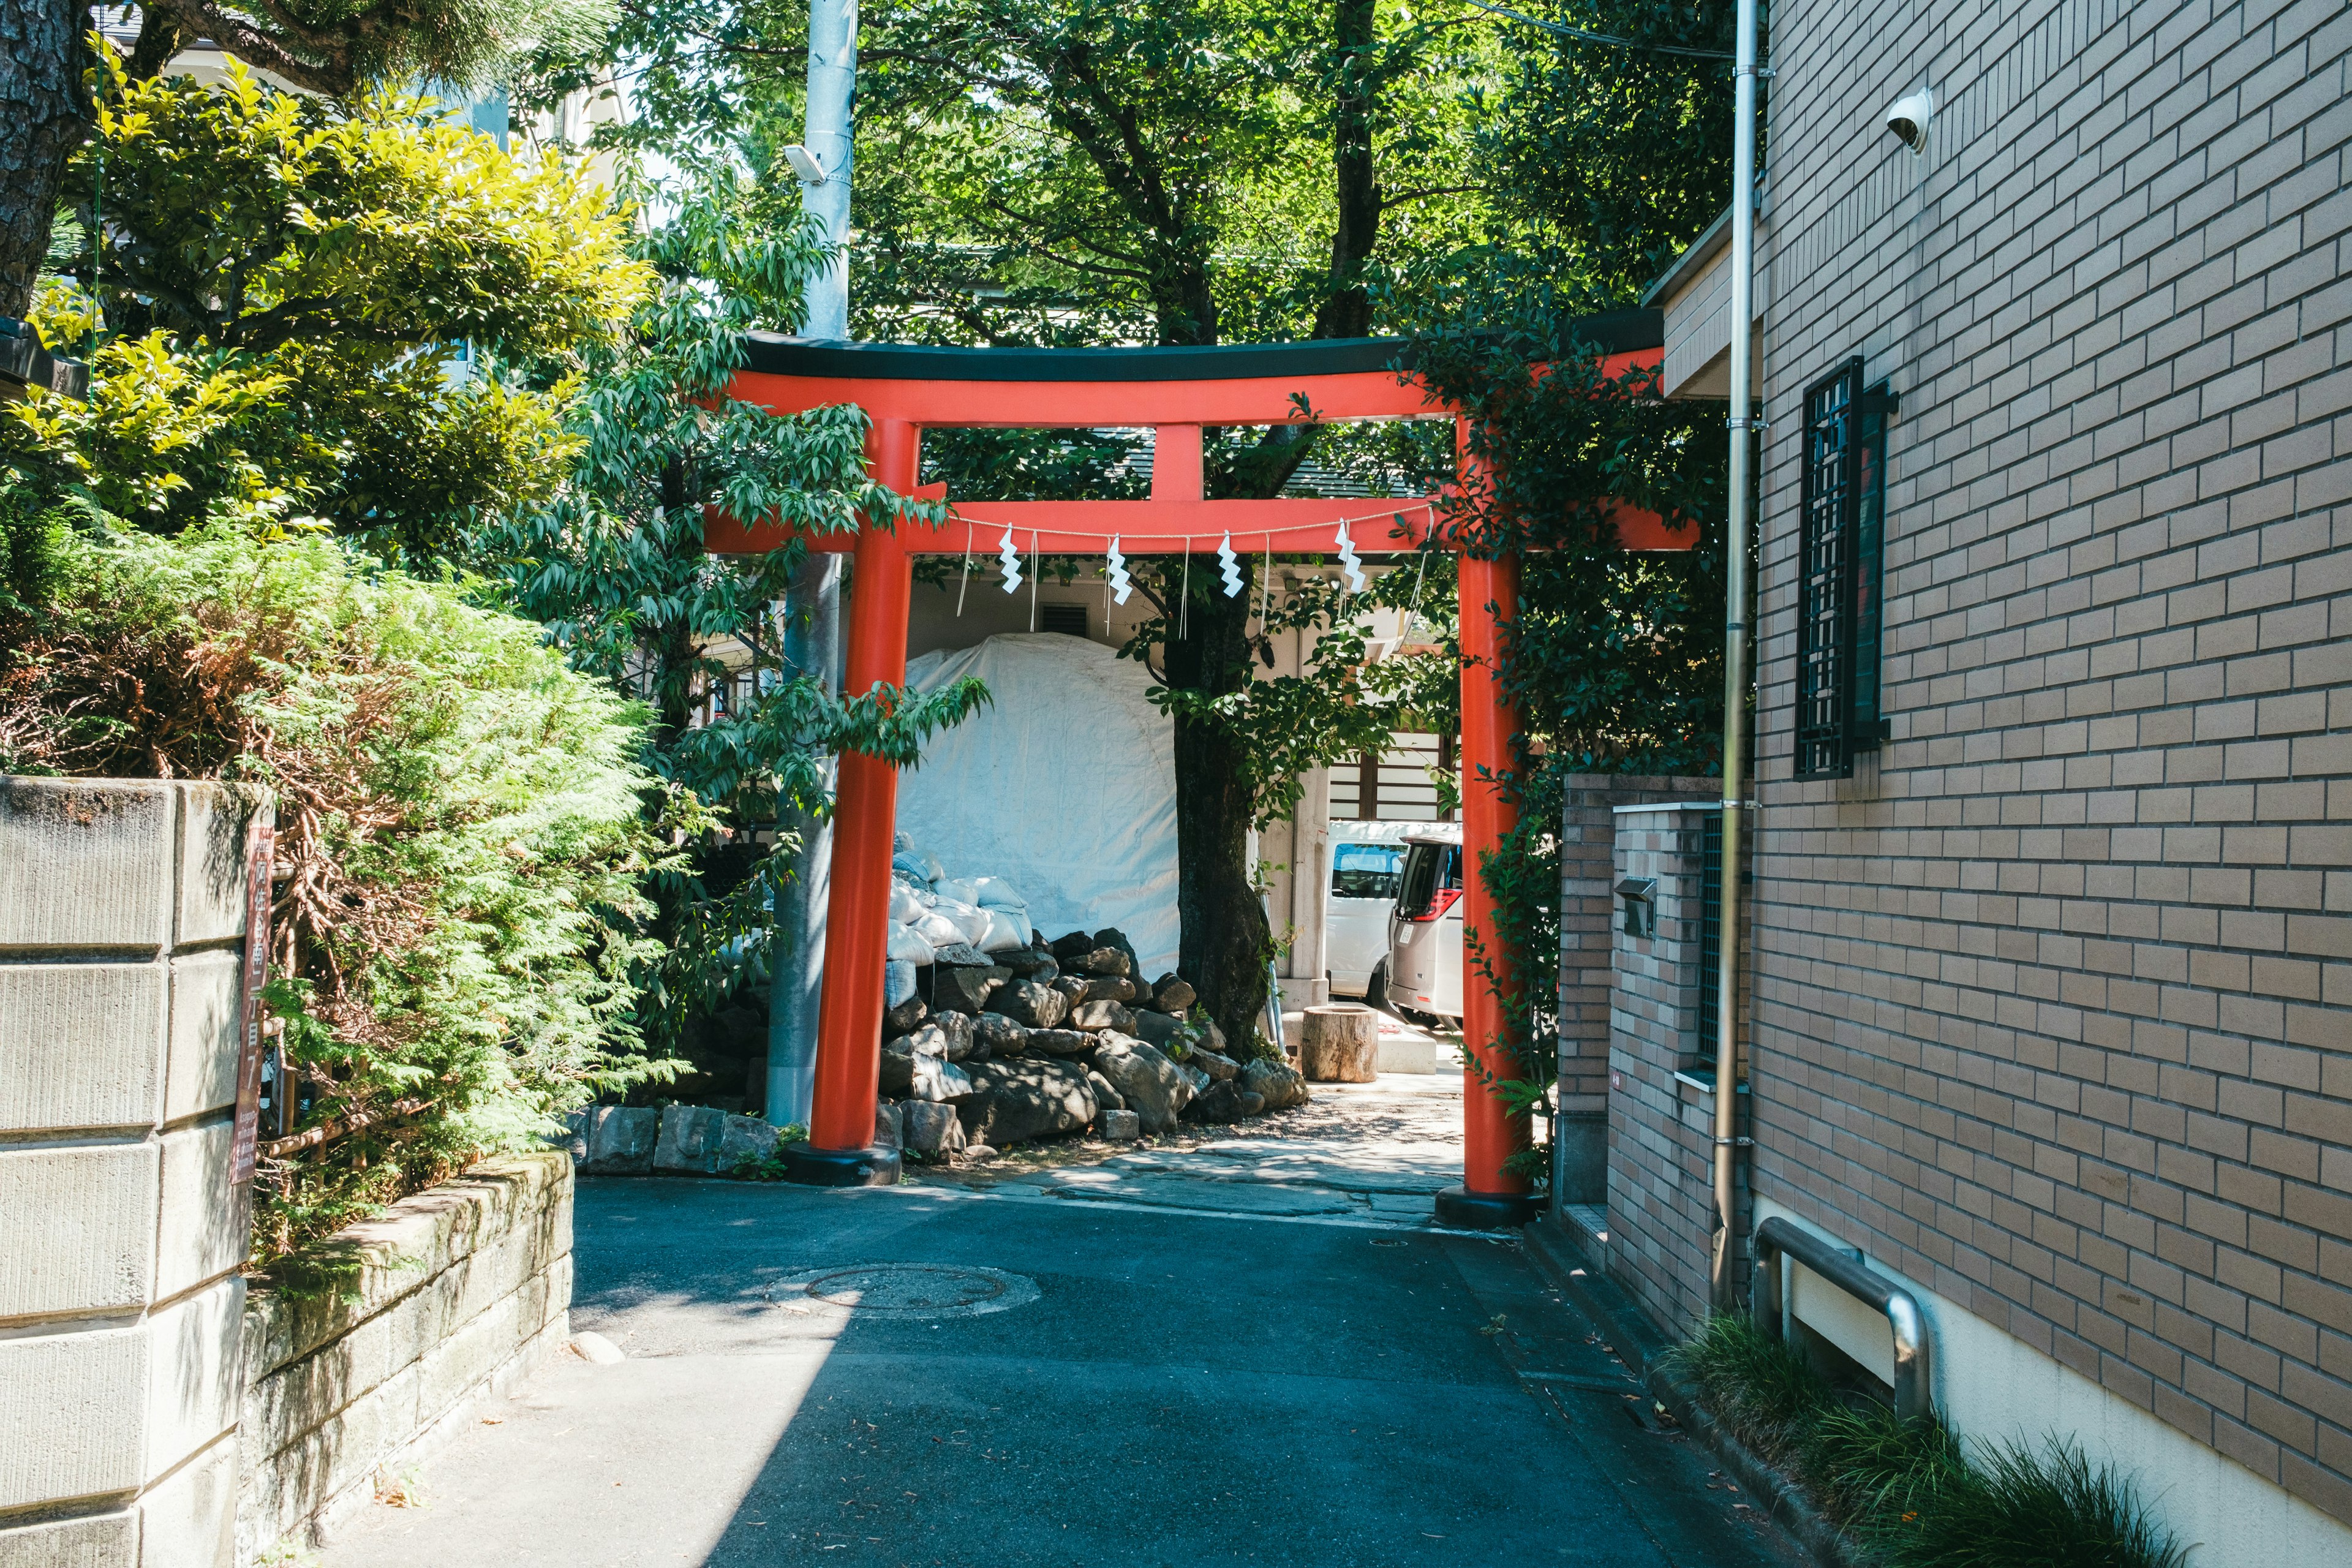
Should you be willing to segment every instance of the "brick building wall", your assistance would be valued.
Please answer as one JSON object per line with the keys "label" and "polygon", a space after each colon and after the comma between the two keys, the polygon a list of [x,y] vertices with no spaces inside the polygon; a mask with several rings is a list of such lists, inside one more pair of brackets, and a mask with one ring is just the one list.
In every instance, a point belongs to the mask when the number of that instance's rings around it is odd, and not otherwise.
{"label": "brick building wall", "polygon": [[1627,932],[1621,902],[1612,927],[1613,984],[1611,998],[1605,1267],[1655,1323],[1677,1332],[1706,1315],[1708,1304],[1713,1215],[1712,1177],[1714,1069],[1706,1055],[1716,1025],[1702,1005],[1703,836],[1707,820],[1720,814],[1701,797],[1614,813],[1613,879],[1654,879],[1654,930],[1645,936]]}
{"label": "brick building wall", "polygon": [[[1769,198],[1759,258],[1766,307],[1753,1091],[1756,1195],[1815,1224],[2338,1521],[2352,1521],[2352,372],[2349,12],[2340,4],[2000,0],[1958,8],[1894,0],[1796,0],[1774,12]],[[1902,397],[1888,435],[1883,673],[1891,738],[1843,781],[1792,777],[1801,396],[1806,386],[1853,353]],[[1882,129],[1882,107],[1923,86],[1938,100],[1922,155]]]}
{"label": "brick building wall", "polygon": [[1614,981],[1616,807],[1635,803],[1720,799],[1720,778],[1579,773],[1566,778],[1559,838],[1561,881],[1559,1005],[1558,1116],[1553,1124],[1556,1157],[1553,1198],[1560,1205],[1599,1205],[1604,1202],[1609,1128],[1612,990]]}

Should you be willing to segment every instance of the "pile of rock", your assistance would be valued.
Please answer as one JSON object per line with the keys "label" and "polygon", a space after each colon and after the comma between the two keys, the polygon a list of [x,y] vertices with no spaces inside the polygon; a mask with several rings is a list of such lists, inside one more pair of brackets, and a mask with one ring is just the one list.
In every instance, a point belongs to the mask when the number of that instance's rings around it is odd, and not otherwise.
{"label": "pile of rock", "polygon": [[913,991],[887,1007],[882,1033],[881,1093],[896,1101],[903,1148],[913,1156],[981,1158],[1011,1143],[1091,1130],[1112,1141],[1168,1132],[1181,1120],[1222,1123],[1304,1102],[1307,1092],[1299,1073],[1276,1062],[1234,1060],[1213,1022],[1196,1016],[1192,987],[1171,973],[1147,984],[1138,976],[1134,948],[1118,930],[1112,929],[988,953],[962,942],[936,946],[931,963],[919,968]]}

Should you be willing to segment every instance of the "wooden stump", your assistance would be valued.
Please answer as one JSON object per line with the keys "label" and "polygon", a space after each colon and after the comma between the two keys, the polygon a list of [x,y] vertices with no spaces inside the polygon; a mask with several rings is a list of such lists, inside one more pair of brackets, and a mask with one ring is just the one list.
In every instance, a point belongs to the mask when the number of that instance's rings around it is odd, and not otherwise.
{"label": "wooden stump", "polygon": [[1333,1004],[1307,1007],[1300,1037],[1299,1069],[1311,1081],[1370,1082],[1377,1077],[1379,1014],[1368,1006],[1351,1004]]}

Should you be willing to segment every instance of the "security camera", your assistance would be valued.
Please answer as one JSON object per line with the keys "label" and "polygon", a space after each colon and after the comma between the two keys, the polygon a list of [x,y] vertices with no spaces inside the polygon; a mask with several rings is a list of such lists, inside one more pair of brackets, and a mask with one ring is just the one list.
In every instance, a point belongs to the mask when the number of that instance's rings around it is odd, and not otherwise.
{"label": "security camera", "polygon": [[1888,130],[1916,153],[1923,151],[1927,129],[1933,118],[1935,105],[1932,90],[1924,89],[1899,99],[1885,110],[1885,121]]}
{"label": "security camera", "polygon": [[810,184],[824,184],[828,177],[815,157],[804,145],[792,144],[782,148],[782,155],[786,163],[802,181]]}

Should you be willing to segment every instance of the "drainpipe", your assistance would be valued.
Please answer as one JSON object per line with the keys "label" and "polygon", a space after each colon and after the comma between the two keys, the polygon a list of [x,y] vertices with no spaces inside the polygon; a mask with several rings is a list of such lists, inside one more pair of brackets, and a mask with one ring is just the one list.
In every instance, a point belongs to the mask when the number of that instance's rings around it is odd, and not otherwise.
{"label": "drainpipe", "polygon": [[[793,878],[778,888],[774,898],[767,1115],[773,1125],[811,1122],[834,845],[830,819],[788,808],[778,826],[800,837],[802,847]],[[811,0],[804,137],[823,179],[803,182],[803,207],[820,220],[835,254],[807,284],[805,335],[819,339],[847,338],[849,226],[858,0]],[[840,642],[842,556],[829,552],[809,556],[786,591],[786,658],[796,674],[814,677],[828,693],[835,689]]]}
{"label": "drainpipe", "polygon": [[1737,1239],[1737,1170],[1743,1140],[1738,1131],[1738,1091],[1742,1074],[1738,1021],[1742,943],[1740,888],[1747,787],[1748,714],[1751,656],[1749,557],[1751,468],[1754,429],[1750,394],[1755,200],[1755,137],[1758,26],[1756,0],[1739,0],[1737,16],[1731,256],[1729,370],[1730,383],[1725,713],[1721,851],[1720,942],[1713,1153],[1713,1191],[1716,1214],[1710,1271],[1710,1299],[1716,1312],[1736,1308],[1734,1271]]}

